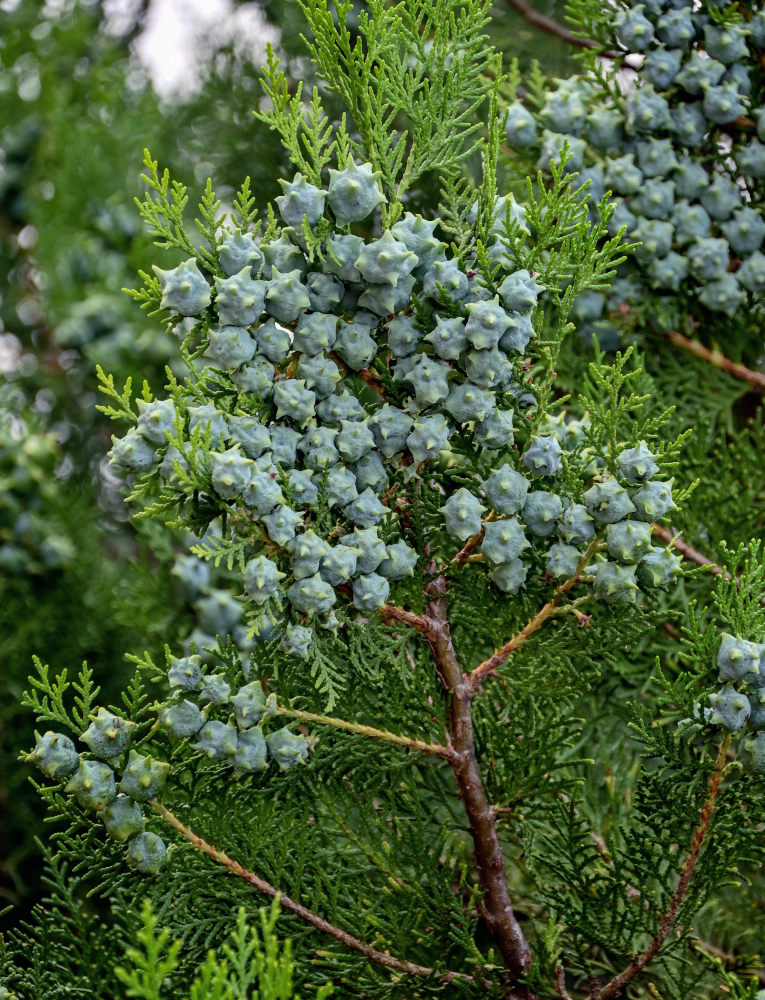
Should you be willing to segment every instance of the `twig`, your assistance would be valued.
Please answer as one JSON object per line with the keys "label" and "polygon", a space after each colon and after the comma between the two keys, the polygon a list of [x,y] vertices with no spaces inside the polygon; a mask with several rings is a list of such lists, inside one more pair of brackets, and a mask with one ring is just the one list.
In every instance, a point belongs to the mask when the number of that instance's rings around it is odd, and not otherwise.
{"label": "twig", "polygon": [[[694,943],[698,949],[711,955],[719,959],[726,964],[736,965],[737,961],[736,956],[714,944],[698,938]],[[765,970],[761,969],[756,974],[760,986],[765,988]]]}
{"label": "twig", "polygon": [[730,574],[722,567],[686,542],[677,534],[653,522],[652,527],[654,535],[672,546],[686,559],[700,566],[710,566],[714,574],[723,574],[730,579]]}
{"label": "twig", "polygon": [[[524,644],[529,637],[537,631],[548,618],[574,611],[573,605],[565,606],[560,604],[559,597],[563,596],[577,583],[581,581],[581,573],[602,543],[597,535],[580,558],[574,575],[561,584],[555,591],[555,596],[543,606],[518,634],[514,636],[490,657],[475,668],[470,675],[469,682],[471,689],[475,690],[486,676],[495,673],[498,667],[518,648]],[[581,625],[581,618],[577,615]]]}
{"label": "twig", "polygon": [[727,372],[737,378],[747,382],[761,391],[765,391],[765,374],[751,369],[726,357],[721,351],[707,348],[697,340],[688,338],[677,331],[670,331],[665,334],[669,341],[719,369]]}
{"label": "twig", "polygon": [[507,0],[511,5],[527,20],[544,31],[561,39],[569,44],[595,51],[601,56],[605,58],[622,60],[622,65],[635,71],[641,65],[639,53],[631,58],[631,54],[627,52],[604,48],[602,44],[596,40],[578,36],[574,34],[554,19],[543,15],[524,0]]}
{"label": "twig", "polygon": [[442,972],[401,959],[381,951],[353,936],[325,920],[301,904],[282,894],[272,885],[231,858],[227,854],[211,845],[185,825],[169,810],[156,800],[152,800],[151,805],[159,815],[183,837],[196,848],[265,895],[273,898],[279,896],[281,906],[294,913],[319,930],[331,936],[347,947],[359,952],[371,961],[397,971],[420,977],[434,977],[447,984],[458,981],[475,983],[474,978],[467,974],[450,971]]}
{"label": "twig", "polygon": [[463,565],[469,558],[473,550],[476,546],[484,537],[483,528],[480,533],[468,539],[464,546],[456,554],[450,561],[451,564]]}
{"label": "twig", "polygon": [[469,685],[472,690],[476,690],[486,676],[494,673],[499,666],[535,632],[540,628],[547,619],[561,613],[561,609],[557,600],[553,599],[544,605],[519,633],[513,637],[491,656],[474,669],[469,677]]}
{"label": "twig", "polygon": [[596,40],[576,36],[568,29],[553,19],[540,13],[524,0],[508,0],[511,6],[515,8],[528,22],[572,45],[590,49],[601,50],[602,46]]}
{"label": "twig", "polygon": [[[652,527],[654,535],[669,543],[688,560],[693,562],[700,566],[709,566],[713,575],[724,575],[726,579],[733,579],[730,572],[707,557],[702,553],[688,544],[677,534],[657,524],[653,523]],[[765,606],[765,596],[760,599],[760,605]]]}
{"label": "twig", "polygon": [[273,714],[279,715],[319,724],[392,743],[425,753],[449,759],[453,756],[453,751],[448,747],[438,744],[433,744],[403,736],[387,731],[329,716],[279,706]]}
{"label": "twig", "polygon": [[656,956],[674,927],[676,920],[693,878],[696,866],[709,829],[716,801],[719,795],[721,782],[731,737],[728,733],[721,742],[714,770],[709,780],[707,795],[676,887],[667,910],[660,919],[658,931],[646,949],[638,956],[620,973],[603,986],[592,993],[593,1000],[608,1000],[619,993],[623,987],[638,975]]}
{"label": "twig", "polygon": [[379,612],[380,616],[394,619],[410,626],[423,633],[427,633],[429,628],[429,624],[426,618],[398,607],[386,604],[380,608]]}
{"label": "twig", "polygon": [[[483,915],[508,970],[516,980],[529,970],[531,959],[530,948],[513,910],[509,895],[503,853],[496,830],[496,817],[487,796],[478,765],[473,733],[472,698],[474,691],[460,665],[454,649],[447,614],[446,581],[440,576],[429,584],[427,590],[431,598],[427,606],[427,613],[432,625],[429,641],[443,686],[450,696],[449,715],[449,733],[454,755],[451,762],[472,835],[477,873],[483,896]],[[522,987],[516,997],[528,996],[528,991]]]}
{"label": "twig", "polygon": [[663,628],[667,635],[675,641],[680,642],[682,638],[680,631],[670,622],[663,623]]}
{"label": "twig", "polygon": [[[485,532],[483,527],[479,533],[469,538],[463,546],[448,563],[439,568],[439,572],[443,572],[451,565],[456,564],[460,566],[471,560],[471,554],[474,548],[483,540]],[[499,516],[496,512],[492,511],[487,517],[483,519],[483,524],[497,520]]]}
{"label": "twig", "polygon": [[556,992],[561,999],[562,1000],[571,1000],[566,988],[565,977],[565,967],[561,964],[557,964],[555,971],[555,977],[554,984]]}
{"label": "twig", "polygon": [[[593,845],[598,853],[608,865],[610,868],[614,869],[615,865],[604,839],[596,831],[590,830],[590,835]],[[637,903],[641,901],[642,897],[640,890],[630,884],[625,884],[625,891],[628,899],[633,903]],[[645,908],[649,908],[647,899],[644,903]]]}
{"label": "twig", "polygon": [[379,393],[384,400],[385,398],[385,391],[383,385],[377,380],[369,369],[363,368],[356,373],[364,382]]}

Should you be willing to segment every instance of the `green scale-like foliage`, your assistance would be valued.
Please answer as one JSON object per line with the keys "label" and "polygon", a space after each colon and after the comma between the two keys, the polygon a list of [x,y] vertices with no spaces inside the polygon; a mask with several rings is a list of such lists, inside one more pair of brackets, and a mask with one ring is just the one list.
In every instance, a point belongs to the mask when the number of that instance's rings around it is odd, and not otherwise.
{"label": "green scale-like foliage", "polygon": [[[352,8],[311,3],[304,6],[318,76],[332,97],[314,91],[310,107],[292,92],[271,55],[263,83],[271,104],[257,116],[278,133],[297,173],[282,184],[283,195],[260,212],[246,181],[226,216],[209,181],[194,232],[187,224],[189,191],[146,154],[144,219],[161,247],[183,257],[176,268],[160,258],[132,295],[176,339],[164,396],[146,386],[135,400],[130,383],[101,373],[106,414],[123,424],[113,442],[111,465],[128,480],[127,503],[175,570],[197,611],[198,627],[180,644],[132,660],[137,670],[120,703],[103,706],[87,670],[70,686],[40,665],[26,698],[41,732],[29,759],[44,775],[41,796],[60,823],[57,848],[100,899],[149,898],[156,914],[120,933],[117,977],[147,998],[160,995],[159,969],[170,979],[173,995],[239,995],[218,959],[205,958],[233,930],[239,908],[281,891],[283,926],[294,942],[294,977],[304,996],[331,986],[333,997],[507,997],[520,976],[540,996],[593,994],[594,983],[614,995],[607,982],[667,930],[657,961],[629,988],[679,998],[707,995],[720,967],[692,944],[694,921],[725,936],[712,911],[733,880],[745,878],[763,858],[755,827],[763,813],[762,721],[753,713],[765,636],[758,513],[733,528],[728,511],[709,511],[713,474],[687,430],[703,405],[674,388],[686,375],[643,363],[633,346],[607,365],[600,354],[585,371],[568,323],[583,295],[604,291],[621,263],[620,239],[608,236],[611,209],[605,199],[589,219],[586,196],[573,190],[565,157],[543,175],[498,196],[499,96],[507,84],[484,37],[486,9],[481,3],[375,5],[352,21]],[[757,419],[744,436],[729,412],[738,395],[721,376],[718,394],[699,418],[700,443],[736,438],[735,456],[750,461],[762,435]],[[495,919],[488,884],[503,882],[529,944],[521,969]],[[728,573],[682,572],[677,552],[666,542],[679,524],[694,542],[703,542]],[[408,196],[438,175],[440,208],[410,213]],[[8,987],[22,989],[24,932],[12,939]],[[239,917],[225,960],[234,968],[246,948],[245,917]],[[26,934],[40,941],[49,915],[43,910]],[[55,959],[67,970],[75,957],[57,940]],[[692,878],[685,884],[694,837],[702,839]],[[457,667],[443,650],[447,615]],[[749,988],[735,974],[724,980],[734,996]],[[493,861],[488,863],[485,824],[497,835]],[[125,827],[114,823],[104,805],[125,810]],[[466,778],[461,762],[471,760],[481,778]],[[329,116],[329,101],[340,101],[346,117]]]}

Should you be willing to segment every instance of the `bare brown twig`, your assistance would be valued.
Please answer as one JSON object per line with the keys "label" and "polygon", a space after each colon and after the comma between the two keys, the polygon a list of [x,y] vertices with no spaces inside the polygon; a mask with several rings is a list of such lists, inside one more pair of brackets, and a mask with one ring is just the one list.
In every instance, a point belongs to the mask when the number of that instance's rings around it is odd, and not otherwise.
{"label": "bare brown twig", "polygon": [[561,609],[555,598],[544,605],[519,633],[514,636],[490,657],[477,666],[469,676],[469,685],[472,690],[477,690],[484,678],[494,673],[500,665],[534,633],[539,629],[548,618],[560,613]]}
{"label": "bare brown twig", "polygon": [[483,530],[480,533],[468,539],[465,544],[450,561],[451,564],[463,565],[469,558],[473,550],[484,537]]}
{"label": "bare brown twig", "polygon": [[572,45],[589,49],[599,50],[603,47],[595,40],[576,36],[568,29],[553,19],[539,12],[524,0],[508,0],[511,6],[515,8],[527,21],[544,31]]}
{"label": "bare brown twig", "polygon": [[380,608],[379,613],[382,617],[393,619],[410,626],[423,633],[427,633],[429,624],[426,618],[393,605],[385,604]]}
{"label": "bare brown twig", "polygon": [[675,926],[676,920],[693,878],[700,854],[708,832],[716,802],[719,795],[723,772],[731,737],[728,733],[721,743],[713,772],[709,780],[707,793],[676,888],[665,913],[660,919],[657,933],[644,951],[630,962],[628,966],[605,985],[590,992],[593,1000],[606,1000],[619,994],[624,986],[637,976],[656,956]]}
{"label": "bare brown twig", "polygon": [[374,389],[385,399],[385,393],[384,388],[381,383],[377,380],[372,372],[368,369],[364,368],[359,370],[357,373],[367,385]]}
{"label": "bare brown twig", "polygon": [[[667,543],[672,543],[673,547],[686,559],[700,566],[708,566],[713,575],[724,575],[726,579],[733,579],[731,573],[723,567],[715,563],[701,552],[690,545],[681,538],[679,534],[675,533],[657,524],[652,524],[653,533]],[[765,596],[760,599],[760,605],[765,606]]]}
{"label": "bare brown twig", "polygon": [[433,744],[362,724],[324,715],[280,706],[275,711],[275,715],[288,717],[307,722],[311,722],[383,741],[392,743],[428,754],[449,759],[453,756],[453,751],[448,747],[438,744]]}
{"label": "bare brown twig", "polygon": [[565,967],[561,964],[557,964],[555,971],[555,979],[554,984],[556,992],[561,999],[562,1000],[571,1000],[566,988],[565,977]]}
{"label": "bare brown twig", "polygon": [[765,391],[765,374],[751,369],[742,364],[729,359],[718,350],[707,348],[697,340],[688,338],[677,331],[670,331],[665,335],[669,341],[717,368],[725,371],[737,378],[747,382],[760,391]]}
{"label": "bare brown twig", "polygon": [[441,972],[391,955],[373,947],[325,920],[306,907],[278,891],[275,887],[259,876],[245,868],[222,851],[212,846],[186,826],[169,810],[154,799],[150,804],[160,816],[183,837],[196,848],[265,895],[271,898],[279,896],[281,906],[295,914],[319,930],[329,935],[345,946],[362,954],[372,962],[397,971],[420,977],[434,977],[447,984],[457,981],[474,983],[474,978],[466,974],[450,971]]}
{"label": "bare brown twig", "polygon": [[627,52],[604,48],[598,40],[578,36],[554,19],[542,14],[524,0],[507,0],[510,4],[531,24],[571,45],[595,51],[601,56],[611,59],[621,59],[627,68],[636,69],[639,65]]}
{"label": "bare brown twig", "polygon": [[[607,863],[610,868],[614,869],[614,863],[605,841],[597,832],[590,830],[590,837],[594,847],[603,860]],[[641,901],[642,897],[640,890],[630,884],[625,884],[625,891],[628,899],[633,903],[637,903]],[[643,904],[647,907],[647,901]]]}
{"label": "bare brown twig", "polygon": [[[705,952],[719,959],[726,964],[736,965],[737,957],[716,945],[701,939],[697,939],[694,943],[698,950]],[[756,974],[759,986],[765,988],[765,970],[761,969]]]}
{"label": "bare brown twig", "polygon": [[653,522],[652,527],[654,535],[668,544],[672,544],[675,549],[686,559],[700,566],[710,566],[714,574],[723,574],[730,579],[730,574],[712,560],[683,540],[678,534]]}
{"label": "bare brown twig", "polygon": [[[723,567],[715,563],[698,550],[692,547],[679,536],[658,525],[653,524],[653,533],[667,542],[672,542],[673,546],[688,560],[693,562],[700,566],[708,566],[714,575],[724,575],[726,579],[733,579],[731,573]],[[761,597],[759,604],[765,606],[765,597]]]}
{"label": "bare brown twig", "polygon": [[[516,636],[514,636],[490,657],[475,668],[469,676],[470,687],[477,690],[485,677],[496,672],[500,665],[550,618],[574,610],[572,605],[567,606],[561,605],[559,598],[564,596],[582,579],[581,574],[594,554],[601,546],[600,539],[596,536],[578,562],[575,574],[555,589],[553,598],[547,602]],[[583,616],[576,614],[581,626]]]}

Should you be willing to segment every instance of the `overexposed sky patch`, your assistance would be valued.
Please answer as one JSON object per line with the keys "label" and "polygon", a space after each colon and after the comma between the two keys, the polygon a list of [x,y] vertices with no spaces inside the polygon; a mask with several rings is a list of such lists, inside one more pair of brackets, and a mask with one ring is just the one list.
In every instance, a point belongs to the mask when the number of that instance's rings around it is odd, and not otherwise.
{"label": "overexposed sky patch", "polygon": [[[278,33],[266,22],[259,4],[247,3],[236,6],[229,0],[151,0],[145,22],[145,29],[135,42],[136,54],[149,71],[157,91],[163,97],[181,96],[194,90],[201,84],[204,67],[208,66],[215,51],[224,46],[233,45],[235,53],[257,64],[264,61],[267,41],[278,42]],[[112,0],[106,7],[112,19],[127,16],[134,0]]]}

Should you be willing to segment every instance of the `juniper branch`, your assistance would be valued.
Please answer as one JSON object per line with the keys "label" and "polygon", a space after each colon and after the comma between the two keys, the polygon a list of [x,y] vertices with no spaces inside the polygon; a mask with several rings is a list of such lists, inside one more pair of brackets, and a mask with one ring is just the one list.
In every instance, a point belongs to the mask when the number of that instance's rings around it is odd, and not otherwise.
{"label": "juniper branch", "polygon": [[571,1000],[566,988],[565,977],[565,969],[562,964],[558,964],[555,969],[555,976],[554,985],[557,995],[563,1000]]}
{"label": "juniper branch", "polygon": [[[478,765],[473,733],[472,702],[474,691],[460,665],[453,645],[447,613],[446,581],[441,575],[428,585],[429,600],[427,610],[430,627],[428,638],[441,682],[450,699],[449,712],[449,739],[454,752],[451,762],[473,839],[475,860],[479,883],[483,892],[483,915],[499,949],[506,967],[516,981],[529,970],[531,962],[530,949],[513,909],[509,894],[503,853],[496,829],[496,816],[487,796]],[[530,996],[524,987],[515,995],[518,1000]]]}
{"label": "juniper branch", "polygon": [[730,574],[722,567],[686,542],[677,534],[653,522],[652,526],[653,534],[667,543],[672,545],[684,558],[701,566],[708,566],[712,568],[712,572],[718,575],[723,574],[729,578]]}
{"label": "juniper branch", "polygon": [[272,898],[279,897],[281,906],[295,914],[317,929],[329,935],[347,947],[359,952],[373,962],[396,971],[424,978],[433,977],[446,984],[458,981],[474,983],[473,977],[467,974],[451,971],[443,972],[396,957],[375,948],[327,921],[290,897],[281,893],[271,884],[196,834],[168,809],[155,799],[150,804],[162,818],[194,847],[266,896]]}
{"label": "juniper branch", "polygon": [[569,44],[588,49],[601,50],[602,46],[595,40],[578,36],[555,20],[541,13],[524,0],[508,0],[511,6],[523,16],[525,20],[549,34],[559,38]]}
{"label": "juniper branch", "polygon": [[[727,579],[732,579],[731,573],[683,540],[679,535],[653,522],[653,534],[667,543],[671,543],[674,548],[687,560],[695,563],[699,566],[709,567],[712,575],[723,575]],[[765,606],[765,596],[760,601],[761,606]]]}
{"label": "juniper branch", "polygon": [[375,378],[373,373],[367,368],[361,368],[356,374],[369,386],[379,393],[383,400],[387,399],[384,388],[379,381]]}
{"label": "juniper branch", "polygon": [[385,618],[390,618],[410,626],[420,632],[427,633],[429,626],[429,622],[424,617],[392,605],[384,604],[378,613]]}
{"label": "juniper branch", "polygon": [[[581,578],[582,571],[595,553],[601,546],[601,542],[597,534],[578,562],[575,574],[557,588],[554,597],[543,606],[518,634],[514,636],[490,657],[477,666],[470,674],[468,682],[472,690],[477,690],[485,677],[496,672],[497,668],[517,649],[521,647],[549,618],[572,612],[576,614],[575,604],[561,605],[559,597],[564,596]],[[587,624],[578,616],[581,624]]]}
{"label": "juniper branch", "polygon": [[706,839],[716,802],[719,795],[731,734],[727,733],[721,742],[714,769],[708,784],[708,790],[677,885],[666,912],[660,919],[657,933],[643,952],[629,963],[627,967],[604,986],[591,992],[592,1000],[606,1000],[619,994],[624,986],[637,976],[656,956],[673,929],[682,905],[692,881],[701,851]]}
{"label": "juniper branch", "polygon": [[[735,967],[739,963],[739,958],[722,948],[710,942],[701,939],[697,939],[694,944],[697,949],[719,959],[722,962]],[[758,985],[765,988],[765,969],[760,969],[756,974]]]}
{"label": "juniper branch", "polygon": [[[614,861],[603,838],[595,830],[589,830],[590,838],[597,852],[610,868],[614,868]],[[630,902],[639,903],[642,898],[642,893],[634,886],[626,883],[625,888],[626,895]],[[643,905],[648,905],[646,900]]]}
{"label": "juniper branch", "polygon": [[765,374],[751,369],[726,357],[721,351],[705,347],[699,340],[687,338],[677,331],[670,330],[665,336],[670,342],[719,369],[727,372],[736,378],[747,382],[759,391],[765,391]]}
{"label": "juniper branch", "polygon": [[392,743],[425,753],[449,759],[453,758],[453,750],[446,746],[426,742],[399,735],[391,732],[333,717],[279,706],[273,714],[279,716],[284,716],[304,721],[323,725]]}
{"label": "juniper branch", "polygon": [[468,683],[472,690],[476,690],[486,676],[493,674],[502,663],[532,635],[542,626],[547,619],[561,613],[561,609],[556,598],[554,598],[543,606],[518,634],[514,636],[490,657],[484,661],[471,672]]}
{"label": "juniper branch", "polygon": [[[463,565],[471,559],[471,554],[476,546],[481,542],[484,537],[484,529],[482,528],[480,532],[467,540],[465,544],[450,561],[451,565],[455,564],[459,566]],[[499,517],[493,510],[487,517],[483,519],[484,523],[495,520]],[[443,566],[442,570],[447,568]]]}

